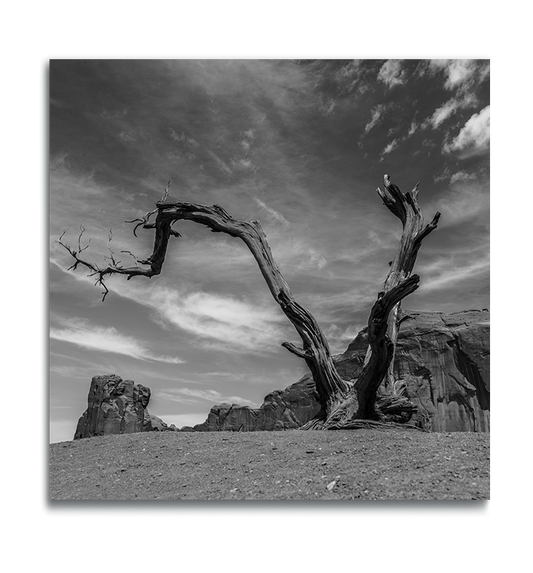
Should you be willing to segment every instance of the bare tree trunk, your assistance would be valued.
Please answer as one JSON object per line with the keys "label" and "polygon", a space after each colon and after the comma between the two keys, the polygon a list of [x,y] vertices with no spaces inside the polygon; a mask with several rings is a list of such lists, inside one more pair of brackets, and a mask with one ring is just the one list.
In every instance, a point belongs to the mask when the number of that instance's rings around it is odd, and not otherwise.
{"label": "bare tree trunk", "polygon": [[[405,262],[403,256],[392,266],[386,291],[380,293],[371,311],[368,325],[371,355],[355,385],[342,379],[334,364],[326,338],[313,315],[296,302],[274,259],[261,225],[256,221],[246,222],[235,220],[219,205],[208,206],[191,203],[174,203],[165,201],[168,195],[168,186],[163,200],[141,219],[135,219],[134,235],[138,226],[156,230],[152,254],[145,260],[137,259],[134,267],[121,267],[111,251],[111,264],[102,269],[80,257],[87,246],[81,247],[82,229],[75,249],[63,243],[61,235],[59,242],[76,259],[70,269],[76,269],[79,265],[86,266],[104,289],[103,298],[109,293],[104,281],[105,276],[112,274],[125,274],[128,280],[135,276],[151,277],[161,273],[170,237],[180,235],[171,226],[178,220],[188,220],[205,225],[214,232],[220,232],[242,239],[253,255],[273,297],[297,331],[302,341],[302,347],[284,341],[283,346],[292,353],[305,360],[314,378],[322,410],[317,420],[307,427],[339,427],[356,418],[379,419],[383,417],[376,409],[377,391],[392,360],[394,345],[387,333],[390,313],[403,298],[418,288],[419,276],[408,277],[415,260]],[[408,203],[414,214],[420,211],[412,194],[403,195],[385,176],[387,194],[381,194],[388,208],[403,220],[404,228],[414,229],[401,242],[399,251],[417,252],[421,239],[433,229],[417,230],[416,219],[403,203]],[[413,406],[408,404],[394,404],[400,410]],[[155,222],[149,219],[156,213]],[[413,234],[412,240],[407,239]]]}
{"label": "bare tree trunk", "polygon": [[[403,229],[398,248],[394,259],[390,264],[390,269],[383,287],[385,293],[391,290],[411,275],[422,241],[428,234],[436,228],[440,217],[440,212],[436,213],[430,224],[424,226],[424,220],[418,202],[418,182],[413,190],[404,194],[395,184],[391,183],[389,176],[384,175],[384,192],[378,186],[377,191],[386,207],[401,221]],[[393,345],[392,356],[383,384],[393,388],[394,378],[394,357],[398,333],[398,320],[401,303],[399,301],[391,310],[388,320],[387,334]],[[371,349],[369,345],[365,363],[370,359]]]}

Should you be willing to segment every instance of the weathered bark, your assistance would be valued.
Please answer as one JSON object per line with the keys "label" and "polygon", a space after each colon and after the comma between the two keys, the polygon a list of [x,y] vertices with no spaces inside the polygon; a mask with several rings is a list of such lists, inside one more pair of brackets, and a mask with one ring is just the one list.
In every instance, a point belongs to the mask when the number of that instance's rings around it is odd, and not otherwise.
{"label": "weathered bark", "polygon": [[[377,391],[383,380],[393,356],[394,346],[387,333],[389,315],[394,306],[418,288],[420,279],[419,275],[413,275],[391,289],[387,292],[380,292],[377,299],[372,308],[368,323],[368,332],[370,352],[368,360],[347,398],[339,397],[335,408],[324,420],[313,420],[302,428],[307,429],[339,429],[343,427],[354,427],[354,422],[358,420],[371,420],[386,421],[390,419],[389,414],[409,413],[414,411],[414,406],[408,400],[399,398],[392,404],[389,399],[383,402],[384,409],[377,407]],[[410,418],[408,414],[406,421]]]}
{"label": "weathered bark", "polygon": [[[378,186],[377,191],[386,207],[401,221],[403,229],[398,248],[394,259],[390,264],[390,269],[383,286],[384,292],[388,292],[411,275],[423,239],[436,228],[440,217],[440,212],[436,213],[429,225],[424,225],[424,219],[418,204],[418,182],[413,190],[404,194],[395,184],[391,183],[389,176],[384,175],[384,192]],[[393,354],[383,383],[393,388],[394,376],[394,355],[398,333],[398,317],[401,303],[397,303],[391,311],[389,316],[387,334],[393,345]],[[366,361],[370,358],[370,346]]]}
{"label": "weathered bark", "polygon": [[[397,256],[398,262],[393,265],[385,290],[379,294],[370,314],[369,323],[369,335],[371,354],[356,384],[343,380],[338,373],[332,358],[327,340],[313,315],[296,302],[273,257],[264,232],[258,221],[244,222],[233,219],[222,207],[179,202],[167,202],[168,186],[162,201],[156,204],[156,208],[141,218],[128,222],[135,223],[134,234],[139,226],[156,230],[152,254],[145,260],[136,259],[134,267],[122,267],[111,251],[110,264],[103,269],[81,257],[88,245],[81,247],[82,229],[76,249],[64,244],[61,235],[59,242],[75,259],[72,270],[81,265],[89,269],[99,285],[104,288],[103,299],[109,293],[104,281],[106,275],[119,274],[126,275],[128,280],[135,276],[151,277],[161,273],[170,238],[180,236],[171,226],[178,220],[188,220],[205,225],[214,232],[221,232],[240,239],[246,244],[256,261],[272,295],[294,327],[302,340],[302,348],[285,341],[282,346],[305,361],[313,376],[322,408],[321,416],[310,427],[335,427],[360,418],[377,420],[385,417],[376,408],[377,391],[386,373],[393,356],[394,344],[387,333],[389,315],[403,298],[418,288],[419,276],[409,277],[422,238],[432,230],[419,228],[416,192],[404,195],[385,176],[387,193],[382,194],[387,207],[401,219],[405,228],[412,229],[401,238],[400,251],[406,255]],[[394,403],[381,403],[385,410],[408,411],[413,405],[401,400]],[[155,221],[151,222],[152,215],[156,215]]]}

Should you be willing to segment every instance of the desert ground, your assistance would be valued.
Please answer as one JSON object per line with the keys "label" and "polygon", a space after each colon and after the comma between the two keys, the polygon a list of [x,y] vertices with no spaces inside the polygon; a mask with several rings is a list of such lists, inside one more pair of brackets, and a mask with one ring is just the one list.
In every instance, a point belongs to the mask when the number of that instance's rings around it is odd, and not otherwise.
{"label": "desert ground", "polygon": [[49,495],[51,500],[443,500],[489,500],[489,433],[433,433],[396,429],[363,429],[351,431],[300,431],[235,433],[231,432],[198,433],[178,432],[155,432],[105,436],[51,444],[49,454]]}

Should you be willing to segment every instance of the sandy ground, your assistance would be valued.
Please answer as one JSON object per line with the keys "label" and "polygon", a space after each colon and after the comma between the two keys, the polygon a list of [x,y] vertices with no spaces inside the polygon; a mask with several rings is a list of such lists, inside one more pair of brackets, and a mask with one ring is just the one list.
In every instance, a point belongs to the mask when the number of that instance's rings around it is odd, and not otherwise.
{"label": "sandy ground", "polygon": [[255,432],[249,433],[220,432],[216,433],[143,433],[100,437],[51,444],[49,458],[49,494],[51,500],[407,500],[489,500],[489,435],[472,433],[423,433],[415,430],[388,430]]}

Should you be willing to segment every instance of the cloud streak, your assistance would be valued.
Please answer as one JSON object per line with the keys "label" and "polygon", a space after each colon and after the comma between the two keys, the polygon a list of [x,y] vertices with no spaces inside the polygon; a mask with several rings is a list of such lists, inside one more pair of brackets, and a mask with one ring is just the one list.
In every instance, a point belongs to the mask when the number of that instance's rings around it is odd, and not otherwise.
{"label": "cloud streak", "polygon": [[225,395],[215,390],[211,389],[201,390],[203,389],[178,388],[180,389],[165,389],[158,393],[157,397],[161,399],[184,403],[194,404],[205,401],[211,404],[229,403],[233,404],[246,405],[253,407],[258,407],[256,403],[239,396],[231,395]]}
{"label": "cloud streak", "polygon": [[488,275],[490,267],[490,262],[489,257],[485,255],[473,261],[470,261],[459,264],[452,259],[447,262],[439,261],[421,269],[421,272],[428,276],[422,283],[421,288],[427,291],[433,291],[447,289],[452,285],[466,281],[482,275],[486,275],[488,284]]}
{"label": "cloud streak", "polygon": [[182,358],[158,355],[151,352],[144,343],[131,336],[121,334],[113,327],[104,327],[92,325],[86,320],[78,318],[73,318],[64,321],[64,328],[51,328],[50,333],[51,338],[60,341],[68,342],[88,349],[125,355],[141,360],[146,360],[176,364],[184,363]]}
{"label": "cloud streak", "polygon": [[270,309],[262,308],[250,303],[232,297],[200,292],[184,294],[165,288],[152,288],[145,296],[145,302],[155,310],[164,321],[184,330],[205,341],[215,341],[227,349],[244,352],[261,352],[270,351],[279,346],[282,335],[280,324],[285,322],[284,317]]}

